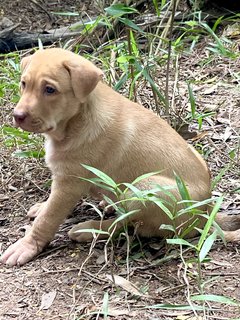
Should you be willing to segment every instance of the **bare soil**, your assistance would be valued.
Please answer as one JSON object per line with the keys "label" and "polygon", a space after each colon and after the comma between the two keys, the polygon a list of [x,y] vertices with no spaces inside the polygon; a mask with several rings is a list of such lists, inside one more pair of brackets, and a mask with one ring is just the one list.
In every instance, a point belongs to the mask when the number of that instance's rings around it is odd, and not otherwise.
{"label": "bare soil", "polygon": [[[73,223],[99,217],[87,201],[97,206],[92,200],[83,199],[76,208],[72,216],[67,219],[50,245],[33,261],[19,268],[10,268],[0,265],[0,320],[13,319],[125,319],[240,319],[240,307],[210,302],[206,314],[198,317],[188,310],[158,309],[150,306],[165,304],[189,304],[188,295],[199,294],[197,287],[197,270],[194,263],[189,263],[187,274],[185,267],[178,254],[178,250],[166,247],[163,241],[156,239],[137,239],[131,236],[127,237],[123,234],[111,244],[107,245],[105,241],[95,241],[91,244],[76,244],[67,239],[67,232]],[[212,193],[217,196],[224,193],[224,202],[221,209],[237,215],[240,209],[239,186],[239,149],[240,103],[239,60],[232,60],[221,57],[209,59],[206,43],[202,42],[191,55],[180,57],[176,113],[181,114],[179,110],[189,107],[186,80],[196,79],[193,90],[200,111],[215,111],[215,115],[206,119],[199,133],[196,123],[192,122],[191,129],[197,135],[190,141],[202,153],[209,165],[213,178],[229,163],[229,168]],[[43,161],[17,158],[12,155],[14,150],[5,146],[2,139],[1,144],[0,171],[1,176],[0,195],[0,252],[21,237],[29,225],[26,214],[31,205],[47,198],[49,191],[48,185],[50,174]],[[203,264],[202,271],[203,282],[212,279],[205,284],[205,293],[223,295],[240,301],[240,260],[238,243],[225,245],[219,240],[210,252],[211,261]],[[34,1],[14,1],[6,0],[1,4],[2,14],[15,22],[21,21],[23,29],[41,30],[45,28],[72,23],[75,18],[64,17],[52,20]],[[78,11],[94,15],[97,12],[92,2],[51,0],[38,2],[48,11]],[[0,114],[2,124],[11,124],[11,112],[13,107],[6,98]],[[145,105],[152,105],[153,98],[146,87],[138,98]],[[194,253],[189,251],[184,254],[186,262],[194,257]],[[164,70],[158,73],[159,82],[164,83],[165,79]],[[108,317],[102,314],[108,300]],[[120,280],[115,278],[115,284],[110,280],[113,275],[121,276]],[[236,156],[232,159],[229,154],[234,148]],[[123,279],[129,280],[127,285]]]}

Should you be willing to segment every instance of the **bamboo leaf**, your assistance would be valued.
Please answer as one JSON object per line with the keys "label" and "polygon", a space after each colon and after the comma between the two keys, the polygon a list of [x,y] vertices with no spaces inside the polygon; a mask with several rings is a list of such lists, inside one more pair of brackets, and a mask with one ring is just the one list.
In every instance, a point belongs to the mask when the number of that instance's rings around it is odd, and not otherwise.
{"label": "bamboo leaf", "polygon": [[179,192],[183,200],[191,200],[191,198],[189,194],[188,190],[185,183],[181,177],[176,174],[175,173],[175,178]]}
{"label": "bamboo leaf", "polygon": [[213,233],[209,235],[203,244],[199,254],[199,261],[202,262],[203,262],[203,261],[207,255],[208,253],[211,249],[213,244],[216,239],[217,235],[217,231],[214,231]]}
{"label": "bamboo leaf", "polygon": [[220,208],[221,204],[223,200],[223,198],[221,197],[219,197],[216,202],[215,206],[214,206],[205,226],[202,233],[198,243],[198,251],[200,251],[203,245],[203,244],[207,237],[209,231],[211,227],[212,226],[215,219],[216,215]]}
{"label": "bamboo leaf", "polygon": [[138,10],[132,7],[126,6],[122,4],[118,3],[110,6],[104,9],[106,13],[110,15],[111,16],[115,17],[119,17],[124,15],[136,13],[139,13]]}
{"label": "bamboo leaf", "polygon": [[168,239],[166,240],[168,244],[182,245],[196,249],[196,247],[194,245],[183,239],[178,238],[174,239],[176,238],[172,239]]}
{"label": "bamboo leaf", "polygon": [[103,172],[96,168],[89,166],[90,165],[81,164],[84,168],[91,172],[95,175],[99,177],[104,183],[116,189],[118,185],[113,181],[113,179]]}
{"label": "bamboo leaf", "polygon": [[121,221],[126,219],[127,218],[140,211],[141,210],[134,210],[130,211],[121,215],[116,219],[114,221],[110,227],[109,228],[110,231],[118,222],[122,222]]}
{"label": "bamboo leaf", "polygon": [[109,232],[98,229],[80,229],[75,231],[74,230],[74,234],[85,233],[100,234],[106,235],[110,235]]}
{"label": "bamboo leaf", "polygon": [[155,171],[157,172],[152,172],[144,174],[136,178],[132,183],[133,184],[135,184],[145,179],[147,179],[162,172],[163,171]]}

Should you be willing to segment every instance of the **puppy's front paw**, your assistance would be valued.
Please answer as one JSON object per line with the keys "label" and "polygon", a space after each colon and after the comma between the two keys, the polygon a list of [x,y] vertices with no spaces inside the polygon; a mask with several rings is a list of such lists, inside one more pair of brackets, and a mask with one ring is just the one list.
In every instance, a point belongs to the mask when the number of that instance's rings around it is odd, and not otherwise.
{"label": "puppy's front paw", "polygon": [[37,216],[40,212],[40,211],[44,205],[46,203],[44,202],[39,202],[41,203],[37,203],[31,207],[27,213],[27,215],[29,218],[33,218],[37,217]]}
{"label": "puppy's front paw", "polygon": [[33,238],[26,236],[24,238],[20,239],[8,248],[3,254],[0,259],[0,263],[1,262],[9,266],[22,265],[26,263],[36,256],[42,249],[43,248],[40,248],[37,242]]}

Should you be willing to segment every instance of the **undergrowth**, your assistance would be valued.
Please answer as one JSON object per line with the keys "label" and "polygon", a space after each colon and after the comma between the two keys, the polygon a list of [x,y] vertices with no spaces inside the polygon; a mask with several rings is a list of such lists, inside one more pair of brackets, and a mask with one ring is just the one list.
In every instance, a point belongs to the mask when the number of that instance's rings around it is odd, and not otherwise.
{"label": "undergrowth", "polygon": [[[117,201],[112,201],[111,197],[103,195],[106,205],[105,210],[112,208],[115,210],[117,217],[107,231],[103,231],[94,229],[83,229],[74,232],[79,233],[92,233],[95,244],[99,234],[109,235],[105,247],[105,251],[107,251],[110,243],[113,241],[115,228],[116,224],[120,222],[124,224],[124,220],[128,219],[140,210],[128,210],[128,202],[138,202],[145,206],[152,203],[160,208],[168,217],[170,222],[168,225],[163,224],[158,228],[169,231],[172,237],[165,240],[169,246],[176,245],[179,249],[177,257],[181,259],[184,267],[184,275],[187,291],[186,297],[188,304],[184,305],[179,305],[161,304],[149,306],[145,308],[184,310],[192,310],[196,317],[203,313],[205,319],[208,313],[211,309],[209,303],[213,302],[223,304],[227,304],[239,307],[240,302],[222,295],[207,294],[205,288],[211,281],[215,281],[215,278],[205,280],[202,273],[205,263],[212,262],[208,255],[218,235],[225,242],[223,233],[220,227],[216,224],[215,219],[224,197],[212,198],[206,199],[198,202],[191,199],[187,187],[181,177],[175,175],[176,187],[153,185],[151,190],[143,190],[138,188],[138,184],[145,179],[148,179],[160,172],[148,173],[138,177],[131,183],[116,183],[113,179],[103,172],[90,166],[81,165],[95,175],[93,178],[79,178],[109,192]],[[181,216],[186,214],[190,217],[187,223],[177,227],[176,222]],[[196,240],[187,239],[189,234],[195,229],[200,233],[200,237]],[[130,255],[130,242],[128,241],[127,255],[126,260],[126,267],[129,272],[130,269],[129,265]],[[171,191],[177,189],[182,199],[177,200]],[[206,219],[206,223],[203,229],[199,228],[199,219]],[[208,214],[200,208],[205,206],[212,207]],[[100,210],[95,207],[100,219],[105,218]],[[194,290],[190,289],[189,282],[195,280]],[[192,253],[190,258],[184,254],[190,250]],[[168,201],[164,200],[161,196],[161,194],[167,195]],[[160,264],[163,263],[164,258],[157,262]],[[127,232],[127,227],[125,224],[124,231]],[[170,259],[173,257],[169,253]],[[196,292],[197,287],[198,295]]]}

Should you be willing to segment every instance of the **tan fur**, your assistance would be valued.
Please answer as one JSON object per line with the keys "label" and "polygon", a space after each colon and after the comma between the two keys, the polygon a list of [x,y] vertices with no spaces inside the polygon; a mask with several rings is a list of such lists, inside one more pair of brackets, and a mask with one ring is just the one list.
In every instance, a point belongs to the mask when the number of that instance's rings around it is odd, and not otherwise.
{"label": "tan fur", "polygon": [[[210,197],[210,179],[207,166],[198,153],[183,140],[168,124],[152,112],[135,103],[130,101],[111,89],[101,81],[102,71],[85,59],[70,52],[62,49],[48,49],[36,52],[33,56],[24,58],[21,65],[22,69],[22,96],[14,111],[16,125],[31,132],[43,133],[46,138],[46,162],[52,173],[53,180],[50,197],[47,201],[41,204],[37,204],[30,209],[28,215],[36,217],[31,231],[22,239],[13,244],[3,255],[2,261],[9,265],[24,264],[38,254],[53,237],[59,226],[70,212],[82,195],[87,194],[95,195],[102,192],[90,184],[79,179],[80,176],[88,178],[93,176],[80,165],[87,164],[97,168],[108,174],[117,182],[131,182],[137,177],[145,173],[162,170],[160,174],[141,182],[138,188],[149,189],[156,184],[163,186],[176,186],[174,172],[183,178],[189,189],[192,199],[201,201]],[[140,235],[147,236],[167,236],[166,231],[159,229],[160,225],[170,223],[165,213],[158,207],[151,204],[144,207],[138,202],[134,202],[129,205],[129,210],[140,209],[138,213],[124,222],[138,224],[137,230]],[[80,241],[92,240],[92,234],[75,232],[85,228],[100,228],[107,231],[114,220],[106,220],[101,223],[94,221],[88,221],[73,227],[69,234],[70,238]],[[176,222],[180,226],[188,222],[189,216],[184,216]],[[46,90],[50,86],[58,91],[53,94],[48,94]],[[165,194],[158,194],[162,198],[169,199]],[[175,188],[174,196],[181,198]],[[123,226],[119,223],[117,229]]]}

